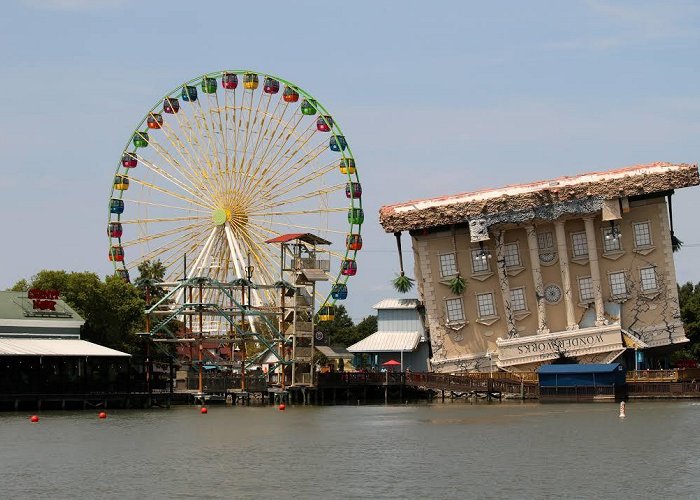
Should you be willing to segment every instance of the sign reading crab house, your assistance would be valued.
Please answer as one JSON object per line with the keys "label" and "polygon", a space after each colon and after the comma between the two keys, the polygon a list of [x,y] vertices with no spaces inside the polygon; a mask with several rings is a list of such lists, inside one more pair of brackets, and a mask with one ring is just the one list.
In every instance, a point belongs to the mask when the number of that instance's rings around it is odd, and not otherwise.
{"label": "sign reading crab house", "polygon": [[27,296],[28,299],[32,300],[32,306],[35,310],[46,311],[55,311],[56,302],[59,298],[60,292],[56,290],[29,289]]}

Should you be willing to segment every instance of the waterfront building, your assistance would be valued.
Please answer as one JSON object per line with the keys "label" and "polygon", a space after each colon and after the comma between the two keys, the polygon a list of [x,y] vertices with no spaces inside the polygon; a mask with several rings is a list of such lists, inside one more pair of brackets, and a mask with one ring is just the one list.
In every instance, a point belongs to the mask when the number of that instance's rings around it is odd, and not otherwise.
{"label": "waterfront building", "polygon": [[126,392],[129,388],[129,369],[130,355],[80,339],[80,330],[85,321],[59,297],[59,292],[54,290],[30,290],[26,292],[0,291],[0,401],[18,401],[16,394],[29,397],[33,395],[84,394],[91,392]]}
{"label": "waterfront building", "polygon": [[428,337],[421,312],[422,308],[421,302],[414,298],[398,299],[392,298],[383,300],[373,306],[377,311],[377,331],[364,339],[348,347],[348,351],[354,354],[356,359],[354,363],[355,367],[369,366],[379,370],[384,363],[392,360],[397,361],[401,370],[409,369],[413,371],[427,371],[429,354],[429,348]]}
{"label": "waterfront building", "polygon": [[385,206],[380,209],[380,221],[387,233],[411,232],[417,287],[425,308],[432,349],[431,368],[439,372],[484,371],[497,368],[510,371],[532,371],[559,358],[570,358],[582,363],[610,363],[617,360],[632,368],[658,367],[677,344],[687,342],[680,317],[673,252],[676,241],[673,231],[670,199],[674,190],[699,184],[697,165],[658,163],[613,170]]}

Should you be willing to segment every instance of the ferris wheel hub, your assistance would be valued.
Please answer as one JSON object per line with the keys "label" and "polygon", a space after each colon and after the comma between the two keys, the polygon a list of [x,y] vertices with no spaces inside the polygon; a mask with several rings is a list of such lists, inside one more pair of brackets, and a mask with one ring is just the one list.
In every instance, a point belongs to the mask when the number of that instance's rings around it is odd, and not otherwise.
{"label": "ferris wheel hub", "polygon": [[212,215],[212,219],[215,225],[219,226],[223,226],[229,218],[229,215],[226,210],[222,208],[218,208],[213,211]]}

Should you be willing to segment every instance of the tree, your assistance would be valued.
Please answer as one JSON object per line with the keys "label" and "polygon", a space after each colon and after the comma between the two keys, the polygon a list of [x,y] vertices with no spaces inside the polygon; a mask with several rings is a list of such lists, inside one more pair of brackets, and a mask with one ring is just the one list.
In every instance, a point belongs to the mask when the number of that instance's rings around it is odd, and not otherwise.
{"label": "tree", "polygon": [[147,260],[138,265],[139,276],[135,281],[135,286],[140,290],[142,299],[146,300],[146,288],[149,288],[149,299],[152,304],[162,298],[166,293],[163,288],[155,285],[164,280],[166,269],[160,260],[153,261]]}
{"label": "tree", "polygon": [[683,322],[686,335],[690,341],[682,350],[677,351],[674,355],[674,359],[692,359],[700,361],[700,283],[694,285],[689,281],[683,285],[678,287],[679,302],[680,306],[681,318]]}
{"label": "tree", "polygon": [[329,345],[347,346],[353,344],[354,334],[354,324],[343,305],[337,305],[335,309],[334,317],[333,321],[319,323],[317,328],[326,334],[329,341]]}
{"label": "tree", "polygon": [[32,278],[30,288],[60,290],[61,298],[85,320],[81,333],[82,338],[108,347],[133,353],[137,349],[138,343],[135,333],[143,329],[145,304],[139,295],[139,290],[133,285],[115,276],[108,276],[104,282],[93,272],[72,272],[49,270],[42,270]]}
{"label": "tree", "polygon": [[25,292],[29,290],[29,284],[27,280],[25,279],[20,279],[10,288],[6,290],[8,291],[21,292]]}
{"label": "tree", "polygon": [[335,313],[334,320],[330,322],[319,322],[318,329],[324,332],[329,340],[329,345],[347,347],[359,341],[377,331],[377,315],[366,316],[361,322],[355,326],[346,309],[342,304],[335,307]]}
{"label": "tree", "polygon": [[377,315],[370,315],[362,319],[355,327],[356,338],[357,338],[356,342],[363,339],[372,334],[378,331]]}

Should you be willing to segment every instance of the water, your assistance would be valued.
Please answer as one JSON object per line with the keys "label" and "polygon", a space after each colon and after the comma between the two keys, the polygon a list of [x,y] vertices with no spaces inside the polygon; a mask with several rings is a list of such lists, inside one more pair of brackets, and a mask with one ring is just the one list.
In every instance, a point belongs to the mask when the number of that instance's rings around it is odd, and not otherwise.
{"label": "water", "polygon": [[42,413],[39,424],[32,424],[24,413],[0,413],[0,495],[4,498],[496,498],[632,498],[669,497],[700,498],[700,438],[696,428],[700,418],[700,402],[634,402],[627,404],[627,418],[620,420],[616,404],[472,404],[461,402],[426,406],[377,406],[289,407],[284,413],[273,407],[210,407],[207,416],[190,406],[147,411],[113,410],[106,420],[98,420],[96,411]]}

